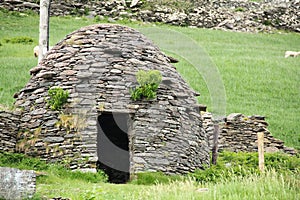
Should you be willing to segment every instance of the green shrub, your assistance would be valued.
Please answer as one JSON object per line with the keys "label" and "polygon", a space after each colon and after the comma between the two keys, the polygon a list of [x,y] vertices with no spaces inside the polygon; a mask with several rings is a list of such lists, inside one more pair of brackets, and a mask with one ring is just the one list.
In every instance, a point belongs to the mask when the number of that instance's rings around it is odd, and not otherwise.
{"label": "green shrub", "polygon": [[244,8],[240,7],[236,7],[238,8],[235,8],[235,12],[244,12]]}
{"label": "green shrub", "polygon": [[63,89],[58,87],[59,88],[52,88],[48,90],[48,94],[50,97],[49,101],[48,99],[47,102],[48,106],[53,110],[60,110],[67,101],[69,95],[68,91],[64,91]]}
{"label": "green shrub", "polygon": [[272,21],[267,19],[268,20],[264,20],[263,23],[264,25],[268,26],[272,25]]}
{"label": "green shrub", "polygon": [[98,15],[94,17],[94,21],[96,22],[100,22],[101,20],[99,15]]}
{"label": "green shrub", "polygon": [[84,15],[89,15],[90,10],[88,9],[90,8],[86,7],[84,9]]}
{"label": "green shrub", "polygon": [[300,161],[299,154],[296,156],[291,156],[281,153],[266,153],[265,156],[265,166],[268,168],[273,168],[280,172],[290,171],[295,172],[300,172]]}
{"label": "green shrub", "polygon": [[175,175],[169,176],[171,175],[165,175],[164,173],[160,172],[143,172],[141,173],[137,173],[135,179],[134,178],[131,182],[132,184],[143,185],[163,184],[167,184],[177,180],[182,180],[185,178],[182,176]]}
{"label": "green shrub", "polygon": [[148,70],[150,71],[139,70],[136,75],[136,77],[137,81],[140,85],[135,88],[136,89],[131,90],[131,96],[132,100],[137,101],[135,100],[140,100],[144,98],[145,98],[148,100],[156,98],[156,92],[160,83],[161,83],[162,77],[161,73],[157,70]]}
{"label": "green shrub", "polygon": [[108,177],[104,172],[100,170],[96,173],[88,172],[83,172],[78,170],[74,171],[72,171],[69,169],[59,164],[51,164],[46,172],[47,173],[48,171],[48,176],[40,177],[39,182],[40,183],[47,183],[51,178],[50,176],[54,177],[58,177],[62,179],[76,180],[80,180],[85,182],[94,183],[107,182],[108,178]]}
{"label": "green shrub", "polygon": [[204,170],[197,170],[193,173],[190,173],[189,176],[193,177],[198,182],[204,183],[209,182],[215,183],[219,182],[223,180],[230,180],[235,177],[239,176],[240,177],[244,177],[248,176],[252,174],[258,174],[260,173],[258,169],[240,166],[234,166],[236,165],[230,166],[222,164],[216,164],[218,165],[213,165],[209,168],[207,168]]}
{"label": "green shrub", "polygon": [[76,171],[72,171],[57,163],[48,164],[44,161],[37,158],[33,158],[23,154],[3,152],[0,152],[0,167],[11,167],[21,169],[40,171],[42,171],[47,175],[43,176],[38,176],[38,183],[47,183],[51,178],[56,177],[72,180],[81,180],[87,182],[95,183],[106,182],[108,179],[107,175],[101,170],[96,173]]}
{"label": "green shrub", "polygon": [[[293,171],[300,170],[300,160],[299,155],[297,156],[291,156],[287,154],[279,153],[266,153],[264,154],[265,162],[265,167],[269,169],[274,169],[277,171]],[[231,165],[238,166],[242,166],[250,168],[257,168],[258,166],[258,153],[256,152],[248,153],[250,152],[241,152],[237,153],[231,152],[222,152],[220,155],[220,162],[231,163]]]}
{"label": "green shrub", "polygon": [[22,13],[17,11],[9,11],[9,10],[4,8],[0,8],[0,12],[5,13],[6,17],[7,16],[22,17]]}
{"label": "green shrub", "polygon": [[35,170],[40,171],[47,170],[49,166],[47,165],[45,161],[42,161],[36,158],[32,158],[26,155],[17,153],[14,153],[0,152],[0,166],[5,167],[11,167],[20,169]]}
{"label": "green shrub", "polygon": [[[257,175],[261,173],[258,169],[258,153],[254,152],[253,153],[245,152],[241,152],[237,153],[233,152],[220,152],[218,160],[217,165],[212,165],[211,167],[204,170],[197,170],[193,173],[191,173],[188,175],[196,179],[196,181],[203,183],[207,182],[211,182],[215,183],[224,180],[230,180],[236,177],[246,177],[252,175]],[[286,154],[278,153],[265,153],[265,166],[266,170],[273,171],[273,170],[277,172],[294,174],[300,172],[300,158],[296,156],[291,156]]]}
{"label": "green shrub", "polygon": [[6,38],[4,40],[5,43],[20,44],[31,44],[35,41],[33,39],[25,36],[18,36],[20,37]]}
{"label": "green shrub", "polygon": [[148,70],[150,71],[139,70],[136,75],[137,82],[141,85],[152,84],[157,84],[159,85],[162,79],[162,77],[160,71],[156,70]]}
{"label": "green shrub", "polygon": [[147,85],[142,85],[137,87],[132,91],[131,92],[131,97],[134,101],[144,99],[142,98],[146,98],[148,100],[156,98],[156,91],[158,87],[158,85],[156,84],[145,84]]}

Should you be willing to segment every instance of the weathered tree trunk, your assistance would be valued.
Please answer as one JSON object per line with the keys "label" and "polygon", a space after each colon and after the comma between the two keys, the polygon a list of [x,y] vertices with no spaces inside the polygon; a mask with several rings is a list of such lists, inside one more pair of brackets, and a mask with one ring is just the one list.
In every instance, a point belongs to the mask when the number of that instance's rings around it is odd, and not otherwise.
{"label": "weathered tree trunk", "polygon": [[49,26],[50,4],[51,0],[41,0],[40,3],[40,16],[39,35],[39,47],[38,62],[40,62],[48,50],[49,48]]}

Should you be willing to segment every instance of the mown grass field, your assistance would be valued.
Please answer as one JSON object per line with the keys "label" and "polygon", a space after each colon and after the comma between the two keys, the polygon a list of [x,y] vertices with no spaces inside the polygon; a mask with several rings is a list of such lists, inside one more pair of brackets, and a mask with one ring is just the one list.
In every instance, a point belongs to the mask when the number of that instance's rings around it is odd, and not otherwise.
{"label": "mown grass field", "polygon": [[[300,88],[300,57],[294,58],[284,58],[284,51],[289,50],[299,51],[300,45],[300,37],[299,33],[278,32],[274,34],[237,33],[203,29],[194,29],[183,27],[171,27],[158,25],[161,29],[176,31],[185,35],[193,40],[209,57],[220,73],[226,92],[226,114],[236,112],[248,115],[264,115],[270,124],[269,129],[274,136],[285,141],[287,145],[300,149]],[[28,71],[37,64],[37,59],[33,57],[33,47],[38,44],[38,29],[39,17],[36,15],[1,12],[0,17],[0,63],[0,103],[11,107],[14,101],[13,94],[23,87],[30,77]],[[210,93],[203,78],[188,61],[178,55],[170,54],[181,61],[175,66],[184,78],[196,91],[200,92],[199,103],[208,105],[208,111],[213,110]],[[50,45],[54,45],[69,33],[83,26],[98,23],[93,19],[69,17],[52,17],[50,21]],[[14,44],[5,42],[4,40],[24,36],[34,39],[31,44],[24,44],[20,43]],[[153,24],[131,23],[127,21],[117,22],[142,30],[146,27],[153,27]],[[155,34],[152,38],[156,42]]]}

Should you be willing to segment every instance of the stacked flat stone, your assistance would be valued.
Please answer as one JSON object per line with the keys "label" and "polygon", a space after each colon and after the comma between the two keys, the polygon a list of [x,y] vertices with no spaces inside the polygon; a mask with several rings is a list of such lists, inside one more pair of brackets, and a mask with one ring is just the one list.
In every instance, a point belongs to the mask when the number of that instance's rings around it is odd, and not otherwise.
{"label": "stacked flat stone", "polygon": [[202,112],[201,115],[203,126],[204,129],[208,137],[208,145],[211,152],[212,150],[213,143],[214,131],[214,124],[212,114],[208,112]]}
{"label": "stacked flat stone", "polygon": [[[129,137],[131,160],[131,172],[146,171],[162,171],[168,173],[186,173],[209,164],[209,155],[206,135],[203,129],[197,102],[195,97],[196,93],[190,88],[169,62],[168,58],[150,41],[140,33],[130,28],[117,25],[98,24],[82,28],[70,34],[50,50],[46,56],[31,72],[32,76],[25,88],[20,91],[15,104],[22,112],[20,128],[37,135],[36,142],[25,151],[29,154],[40,157],[49,161],[71,159],[70,168],[95,168],[99,157],[97,153],[98,116],[102,113],[128,113],[132,121],[131,133]],[[130,97],[130,89],[137,85],[135,76],[138,70],[151,70],[159,70],[163,78],[157,92],[157,98],[153,100],[132,101]],[[47,106],[46,100],[49,98],[47,92],[50,87],[60,87],[70,92],[68,103],[62,111],[52,111]],[[75,116],[79,116],[81,129],[77,127],[69,129],[59,125],[61,120],[61,112]],[[17,140],[21,141],[27,137],[21,134]]]}
{"label": "stacked flat stone", "polygon": [[16,140],[19,129],[20,119],[20,114],[16,112],[6,111],[0,111],[0,151],[11,152],[15,152],[16,144]]}
{"label": "stacked flat stone", "polygon": [[[285,146],[283,141],[280,140],[273,137],[267,128],[269,124],[265,121],[265,117],[257,115],[250,116],[248,117],[240,113],[232,113],[226,117],[226,122],[220,124],[220,131],[219,135],[218,146],[219,150],[227,150],[235,152],[243,151],[246,152],[257,152],[257,132],[264,132],[264,146],[266,152],[282,152],[294,155],[298,152],[295,149]],[[209,138],[209,146],[210,150],[212,149],[213,139],[213,119],[211,113],[203,113],[202,116],[203,122],[203,126],[207,133]]]}
{"label": "stacked flat stone", "polygon": [[[88,1],[85,3],[79,0],[65,1],[52,0],[51,5],[51,15],[61,16],[62,15],[84,15],[89,14],[89,18],[98,16],[100,20],[108,16],[110,21],[120,20],[126,18],[134,20],[139,20],[147,22],[160,22],[174,25],[229,30],[248,32],[271,32],[277,29],[285,29],[300,32],[300,2],[296,0],[287,1],[285,0],[267,0],[259,2],[236,0],[197,1],[193,3],[186,2],[188,5],[186,9],[163,5],[143,6],[146,2],[139,1],[134,7],[130,7],[130,2],[120,0],[110,1]],[[24,11],[29,9],[38,12],[39,6],[35,0],[5,0],[0,3],[0,8],[3,8],[16,11]]]}
{"label": "stacked flat stone", "polygon": [[32,170],[21,170],[12,168],[4,167],[0,167],[0,199],[13,200],[19,200],[32,198],[35,192],[36,188],[36,175],[34,171]]}

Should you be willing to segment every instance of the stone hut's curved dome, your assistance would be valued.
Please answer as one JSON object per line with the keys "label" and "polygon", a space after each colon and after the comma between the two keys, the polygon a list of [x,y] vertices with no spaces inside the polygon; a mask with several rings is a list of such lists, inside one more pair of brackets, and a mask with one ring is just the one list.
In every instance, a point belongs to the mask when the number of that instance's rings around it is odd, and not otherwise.
{"label": "stone hut's curved dome", "polygon": [[[209,160],[206,135],[203,130],[194,91],[187,84],[168,61],[167,57],[149,40],[138,31],[123,26],[98,24],[82,28],[70,34],[50,50],[38,66],[31,70],[32,77],[24,89],[20,91],[15,105],[23,110],[19,145],[29,153],[33,155],[37,155],[47,160],[70,160],[70,168],[96,168],[96,163],[115,169],[132,173],[140,171],[162,171],[168,173],[186,173],[209,164]],[[148,70],[151,69],[159,70],[163,78],[157,92],[157,98],[153,100],[132,101],[129,89],[137,85],[135,75],[138,70]],[[53,111],[47,107],[48,89],[55,86],[69,91],[68,103],[64,107],[62,111]],[[24,138],[32,142],[20,145]],[[128,133],[123,136],[120,129]],[[32,134],[24,134],[28,131]],[[120,162],[126,165],[121,166]]]}

